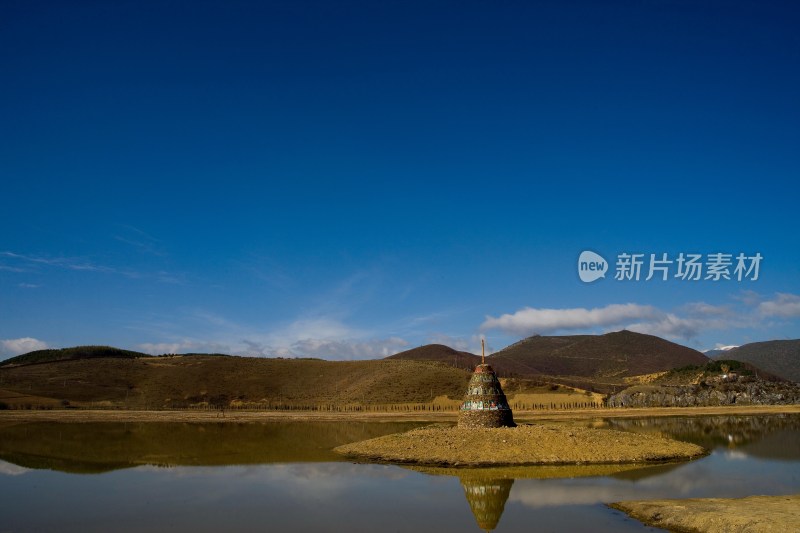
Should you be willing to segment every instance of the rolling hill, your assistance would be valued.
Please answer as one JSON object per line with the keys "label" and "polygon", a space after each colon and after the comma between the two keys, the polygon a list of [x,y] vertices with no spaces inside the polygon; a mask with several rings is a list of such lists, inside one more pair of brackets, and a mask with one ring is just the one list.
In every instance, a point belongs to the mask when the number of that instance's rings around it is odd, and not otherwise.
{"label": "rolling hill", "polygon": [[[604,392],[618,389],[628,377],[655,373],[692,365],[705,365],[710,359],[696,350],[653,336],[627,331],[620,331],[599,335],[548,336],[532,336],[509,346],[487,357],[487,362],[491,364],[501,377],[544,380]],[[443,345],[431,344],[388,357],[394,359],[432,360],[468,368],[480,363],[480,357],[466,352],[459,352]]]}
{"label": "rolling hill", "polygon": [[553,336],[535,336],[527,338],[493,354],[489,359],[493,366],[505,373],[527,376],[535,375],[562,376],[573,376],[603,380],[615,379],[663,371],[689,365],[702,365],[708,362],[708,358],[698,351],[670,342],[655,336],[627,331],[620,331],[599,335]]}
{"label": "rolling hill", "polygon": [[430,344],[415,348],[388,357],[385,359],[394,360],[406,360],[435,361],[451,365],[460,368],[464,368],[471,371],[481,360],[480,356],[468,352],[458,351],[443,344]]}
{"label": "rolling hill", "polygon": [[189,356],[134,357],[98,357],[41,361],[34,364],[13,364],[0,367],[0,402],[12,407],[59,406],[150,408],[186,407],[206,404],[213,405],[260,404],[294,407],[327,404],[360,404],[365,405],[428,402],[443,395],[455,400],[462,398],[470,372],[434,361],[390,360],[346,361],[338,362],[315,359],[279,359],[250,357],[193,355]]}
{"label": "rolling hill", "polygon": [[791,381],[800,382],[800,339],[793,340],[779,340],[751,343],[728,350],[719,356],[725,359],[732,359],[748,363],[765,371]]}

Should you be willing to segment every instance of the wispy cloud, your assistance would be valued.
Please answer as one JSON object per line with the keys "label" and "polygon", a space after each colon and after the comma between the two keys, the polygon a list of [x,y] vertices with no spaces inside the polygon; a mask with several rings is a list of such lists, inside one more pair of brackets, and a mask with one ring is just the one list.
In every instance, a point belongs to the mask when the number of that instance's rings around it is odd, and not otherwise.
{"label": "wispy cloud", "polygon": [[139,251],[150,255],[161,256],[167,255],[164,250],[162,241],[159,240],[138,228],[128,225],[122,226],[123,232],[113,237],[118,241],[133,247]]}
{"label": "wispy cloud", "polygon": [[409,344],[406,340],[395,336],[374,338],[369,332],[349,326],[336,319],[325,317],[302,318],[263,334],[254,334],[243,340],[251,352],[256,355],[290,357],[319,357],[329,359],[368,359],[385,357],[406,349]]}
{"label": "wispy cloud", "polygon": [[345,360],[356,359],[369,359],[386,357],[402,351],[408,347],[409,343],[403,339],[394,337],[383,339],[361,340],[351,339],[341,340],[307,339],[294,342],[287,348],[279,348],[273,351],[272,355],[299,357],[303,356]]}
{"label": "wispy cloud", "polygon": [[160,270],[152,272],[141,272],[127,268],[119,268],[97,263],[84,258],[22,254],[10,251],[4,251],[0,253],[0,258],[5,258],[17,266],[0,265],[0,270],[22,273],[41,270],[43,268],[61,269],[81,272],[120,275],[131,279],[154,280],[161,283],[176,284],[186,284],[186,275]]}
{"label": "wispy cloud", "polygon": [[76,271],[107,273],[120,274],[128,277],[135,278],[141,277],[137,272],[129,270],[122,270],[107,266],[94,263],[81,258],[63,257],[51,257],[26,255],[8,251],[0,252],[0,256],[31,265],[42,265]]}
{"label": "wispy cloud", "polygon": [[21,338],[0,340],[0,354],[3,358],[7,358],[37,350],[48,349],[48,344],[47,343],[38,339],[30,337],[23,337]]}
{"label": "wispy cloud", "polygon": [[785,318],[800,317],[800,296],[792,294],[782,293],[777,293],[773,300],[764,301],[759,304],[757,309],[760,314],[766,317],[776,317]]}
{"label": "wispy cloud", "polygon": [[396,336],[381,337],[371,335],[366,331],[351,327],[336,319],[327,317],[302,318],[268,329],[251,328],[237,323],[213,313],[196,311],[192,313],[193,320],[209,330],[207,339],[184,338],[173,340],[138,344],[138,349],[151,354],[198,352],[218,352],[239,355],[274,357],[315,357],[344,360],[382,358],[406,349],[409,345],[408,341]]}
{"label": "wispy cloud", "polygon": [[42,286],[38,284],[26,283],[19,283],[16,285],[20,288],[33,289],[41,287]]}

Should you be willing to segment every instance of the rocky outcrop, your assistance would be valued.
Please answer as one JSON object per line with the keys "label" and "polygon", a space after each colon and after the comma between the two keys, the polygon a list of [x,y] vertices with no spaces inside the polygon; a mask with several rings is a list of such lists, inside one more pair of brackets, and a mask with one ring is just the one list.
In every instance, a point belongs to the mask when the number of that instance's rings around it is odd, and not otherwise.
{"label": "rocky outcrop", "polygon": [[800,384],[789,382],[775,382],[762,380],[754,377],[733,375],[725,377],[721,376],[709,377],[695,384],[675,386],[662,385],[640,386],[631,387],[609,397],[607,403],[609,407],[682,407],[728,405],[784,405],[800,403]]}

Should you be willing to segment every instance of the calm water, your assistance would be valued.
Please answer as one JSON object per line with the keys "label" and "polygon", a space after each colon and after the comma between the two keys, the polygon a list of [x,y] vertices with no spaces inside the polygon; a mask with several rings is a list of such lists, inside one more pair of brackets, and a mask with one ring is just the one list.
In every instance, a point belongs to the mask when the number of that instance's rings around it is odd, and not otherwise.
{"label": "calm water", "polygon": [[800,416],[641,419],[597,421],[593,425],[674,436],[713,449],[711,455],[693,462],[640,469],[596,468],[529,468],[478,470],[414,470],[397,466],[350,464],[331,452],[332,447],[348,442],[409,429],[419,424],[376,423],[165,424],[24,424],[0,426],[0,532],[11,531],[433,531],[594,531],[652,531],[603,504],[626,499],[709,497],[737,497],[755,494],[784,494],[800,492]]}

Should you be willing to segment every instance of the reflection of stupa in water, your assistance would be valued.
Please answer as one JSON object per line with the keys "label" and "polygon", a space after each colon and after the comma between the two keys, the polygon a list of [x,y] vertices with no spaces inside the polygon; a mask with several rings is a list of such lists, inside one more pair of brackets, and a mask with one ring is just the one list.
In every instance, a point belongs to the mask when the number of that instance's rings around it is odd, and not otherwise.
{"label": "reflection of stupa in water", "polygon": [[509,496],[514,479],[470,479],[462,477],[461,482],[468,502],[479,527],[487,532],[496,528],[503,512],[505,504]]}
{"label": "reflection of stupa in water", "polygon": [[482,339],[482,363],[476,367],[468,385],[468,389],[460,409],[458,423],[458,427],[475,428],[485,428],[514,427],[513,415],[499,381],[492,367],[485,363],[485,357],[483,353],[484,343]]}

